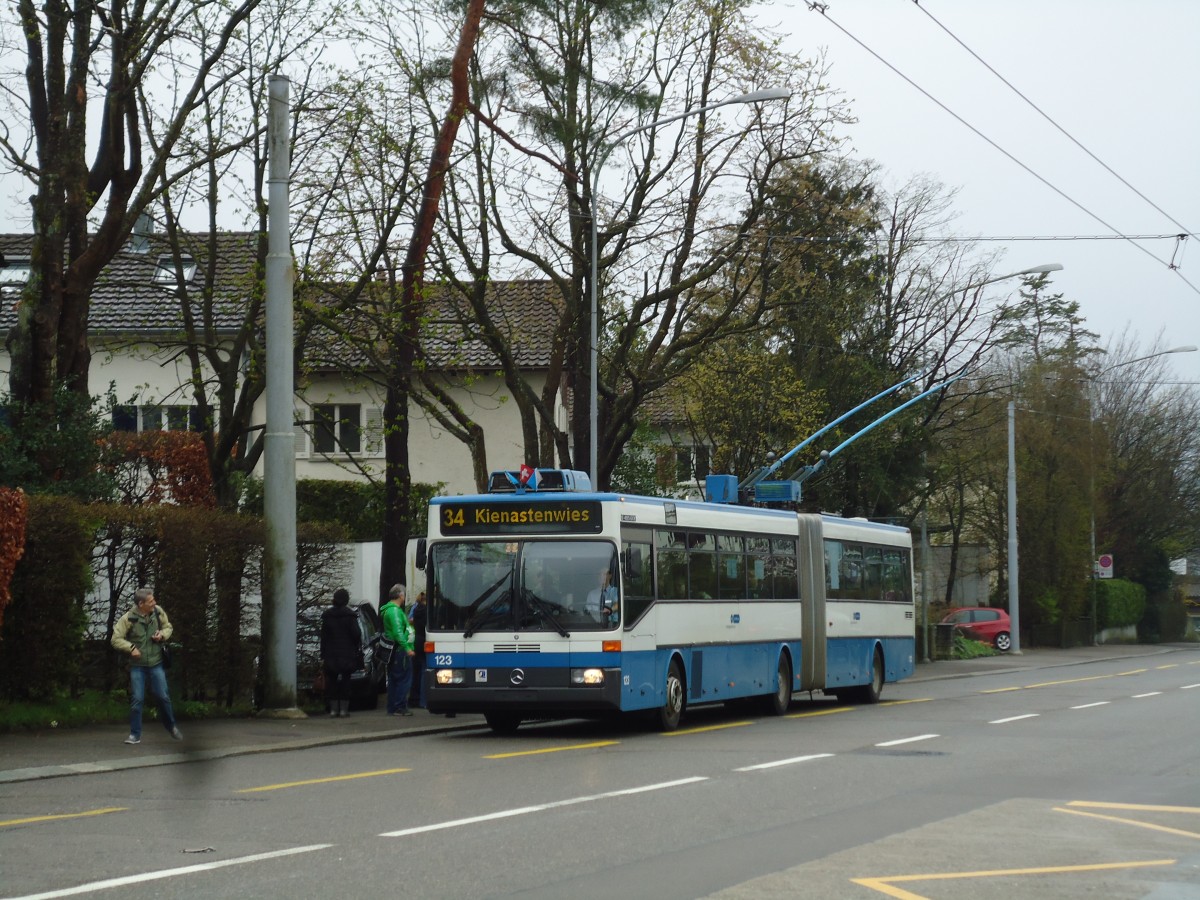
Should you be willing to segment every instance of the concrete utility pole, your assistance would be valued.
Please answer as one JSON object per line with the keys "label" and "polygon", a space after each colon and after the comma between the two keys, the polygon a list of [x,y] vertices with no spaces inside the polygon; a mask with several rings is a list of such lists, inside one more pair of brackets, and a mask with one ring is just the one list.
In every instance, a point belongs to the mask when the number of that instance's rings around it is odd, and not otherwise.
{"label": "concrete utility pole", "polygon": [[289,179],[290,171],[289,120],[289,79],[273,74],[269,78],[268,154],[269,164],[268,252],[266,262],[266,425],[264,456],[264,504],[267,538],[262,622],[265,665],[263,708],[278,715],[304,715],[296,708],[296,501],[292,358],[293,342],[293,267],[289,231]]}

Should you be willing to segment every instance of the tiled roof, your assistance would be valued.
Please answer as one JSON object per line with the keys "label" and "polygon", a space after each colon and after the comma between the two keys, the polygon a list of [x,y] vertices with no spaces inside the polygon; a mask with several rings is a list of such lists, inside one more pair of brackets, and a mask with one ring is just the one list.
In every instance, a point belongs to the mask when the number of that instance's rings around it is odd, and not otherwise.
{"label": "tiled roof", "polygon": [[[170,257],[170,248],[162,234],[149,235],[143,252],[135,251],[133,238],[103,272],[92,294],[89,315],[89,333],[99,336],[150,337],[179,331],[183,324],[177,299],[168,293],[174,282],[155,281],[160,257]],[[497,328],[507,336],[518,366],[524,369],[544,369],[550,365],[555,331],[560,321],[561,300],[551,282],[531,279],[489,283],[486,288],[486,304]],[[184,251],[196,262],[197,272],[188,282],[198,303],[212,246],[217,262],[214,272],[214,325],[220,330],[234,331],[242,325],[246,303],[253,286],[257,234],[253,232],[219,232],[212,237],[203,233],[187,235]],[[430,307],[423,328],[427,360],[441,369],[496,369],[500,363],[479,336],[479,328],[464,298],[448,286],[432,285],[426,288]],[[365,364],[364,354],[343,342],[335,341],[328,330],[316,332],[309,344],[309,363],[319,369]],[[0,234],[0,251],[8,261],[28,260],[32,241],[30,235]],[[12,295],[6,292],[0,302],[0,333],[16,323]],[[300,283],[294,288],[298,295],[306,288]]]}
{"label": "tiled roof", "polygon": [[[148,235],[141,251],[134,249],[135,238],[128,242],[101,274],[91,296],[89,314],[89,333],[130,336],[178,331],[183,324],[172,273],[168,271],[156,281],[160,258],[171,259],[171,248],[162,235]],[[250,232],[223,232],[213,235],[211,243],[207,234],[188,234],[182,252],[192,258],[196,265],[195,275],[188,281],[189,294],[198,304],[210,255],[215,254],[213,301],[213,324],[220,330],[239,328],[245,312],[246,298],[253,284],[257,234]],[[0,251],[10,263],[17,259],[28,261],[32,240],[30,235],[0,235]],[[9,328],[15,321],[15,308],[7,297],[0,311],[0,328]]]}
{"label": "tiled roof", "polygon": [[[485,300],[492,321],[511,348],[517,366],[524,370],[546,369],[551,363],[555,330],[559,324],[561,301],[552,283],[538,280],[490,282],[486,287]],[[428,306],[421,328],[425,356],[431,365],[443,370],[486,370],[499,368],[499,361],[480,336],[480,328],[466,300],[450,286],[430,285],[425,288]],[[365,365],[366,358],[363,352],[343,342],[335,342],[329,330],[321,329],[313,334],[307,351],[308,363],[320,370]],[[367,313],[363,313],[361,331],[367,333],[376,321]]]}

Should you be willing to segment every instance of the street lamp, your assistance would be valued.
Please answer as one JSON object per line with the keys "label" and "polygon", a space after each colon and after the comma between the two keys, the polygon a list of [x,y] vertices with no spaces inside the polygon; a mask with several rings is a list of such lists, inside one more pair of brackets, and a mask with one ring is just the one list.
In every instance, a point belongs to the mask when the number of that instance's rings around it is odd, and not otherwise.
{"label": "street lamp", "polygon": [[[1018,586],[1019,564],[1018,555],[1015,444],[1015,401],[1009,400],[1007,410],[1008,467],[1007,480],[1007,534],[1008,556],[1008,601],[1012,643],[1009,653],[1020,655],[1020,623]],[[1061,264],[1053,263],[1035,267],[1003,277],[1007,278],[1035,274],[1043,274],[1064,269]]]}
{"label": "street lamp", "polygon": [[601,146],[600,154],[593,172],[591,196],[592,209],[590,235],[591,254],[590,275],[590,355],[589,427],[590,478],[594,490],[598,487],[598,232],[597,198],[599,190],[599,178],[605,162],[613,149],[630,137],[653,128],[729,105],[788,99],[792,95],[789,88],[770,88],[739,95],[718,102],[687,110],[678,114],[657,119],[627,131]]}
{"label": "street lamp", "polygon": [[1171,354],[1194,352],[1198,349],[1195,345],[1184,345],[1113,364],[1099,371],[1088,379],[1089,466],[1091,579],[1090,600],[1094,644],[1097,631],[1097,598],[1096,594],[1097,560],[1095,511],[1094,444],[1094,398],[1096,381],[1102,376],[1115,369]]}
{"label": "street lamp", "polygon": [[968,290],[1015,277],[1019,277],[1028,275],[1045,274],[1063,269],[1063,265],[1058,263],[1051,263],[1037,266],[1005,275],[993,277],[978,283],[969,285],[963,290]]}

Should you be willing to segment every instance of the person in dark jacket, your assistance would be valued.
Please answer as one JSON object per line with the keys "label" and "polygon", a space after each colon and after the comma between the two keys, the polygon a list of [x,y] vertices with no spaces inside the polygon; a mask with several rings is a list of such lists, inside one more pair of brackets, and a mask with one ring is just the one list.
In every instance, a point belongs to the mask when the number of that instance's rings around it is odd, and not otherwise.
{"label": "person in dark jacket", "polygon": [[349,716],[351,673],[362,665],[361,644],[361,634],[357,615],[349,605],[349,592],[345,589],[336,589],[333,595],[332,605],[322,613],[320,644],[320,656],[326,676],[326,699],[328,703],[330,716]]}
{"label": "person in dark jacket", "polygon": [[426,705],[426,692],[424,683],[426,631],[427,627],[427,600],[425,591],[420,591],[417,596],[409,617],[415,633],[412,682],[409,702],[410,706],[424,709]]}

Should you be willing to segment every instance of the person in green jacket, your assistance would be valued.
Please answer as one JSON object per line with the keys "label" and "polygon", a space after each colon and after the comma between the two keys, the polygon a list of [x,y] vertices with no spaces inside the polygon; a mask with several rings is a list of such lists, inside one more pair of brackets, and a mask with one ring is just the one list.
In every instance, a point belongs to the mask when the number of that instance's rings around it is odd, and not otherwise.
{"label": "person in green jacket", "polygon": [[389,598],[380,611],[383,624],[383,637],[381,645],[385,652],[390,653],[387,670],[387,711],[388,715],[409,716],[413,714],[407,705],[413,671],[412,659],[414,655],[414,630],[404,610],[406,595],[406,586],[397,583],[389,590]]}
{"label": "person in green jacket", "polygon": [[163,664],[163,646],[173,634],[173,628],[165,611],[157,605],[153,590],[143,587],[134,592],[135,607],[115,622],[111,644],[116,650],[130,656],[130,733],[123,743],[136,745],[141,742],[143,708],[147,680],[155,698],[162,723],[173,739],[182,740],[182,735],[176,723],[170,698],[166,674]]}

